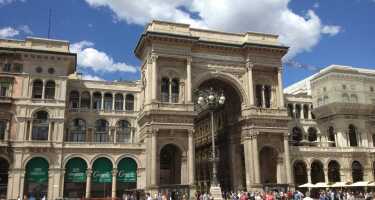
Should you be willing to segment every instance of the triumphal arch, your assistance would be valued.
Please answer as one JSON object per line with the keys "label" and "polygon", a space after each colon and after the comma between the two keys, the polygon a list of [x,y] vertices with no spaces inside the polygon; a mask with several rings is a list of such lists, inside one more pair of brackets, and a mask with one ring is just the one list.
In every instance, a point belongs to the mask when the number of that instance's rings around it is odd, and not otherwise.
{"label": "triumphal arch", "polygon": [[[141,109],[138,119],[140,143],[146,143],[146,189],[150,191],[160,191],[170,188],[205,191],[209,190],[212,172],[211,145],[211,129],[214,128],[215,136],[218,180],[223,190],[254,190],[278,184],[292,184],[288,142],[288,116],[284,105],[282,81],[282,57],[288,52],[288,47],[281,45],[275,35],[259,33],[229,33],[193,28],[185,24],[154,21],[147,25],[135,49],[135,54],[141,61],[141,79],[142,91],[140,97]],[[221,92],[226,98],[225,104],[214,112],[214,122],[212,126],[207,112],[199,112],[195,109],[197,100],[196,91],[209,88]]]}

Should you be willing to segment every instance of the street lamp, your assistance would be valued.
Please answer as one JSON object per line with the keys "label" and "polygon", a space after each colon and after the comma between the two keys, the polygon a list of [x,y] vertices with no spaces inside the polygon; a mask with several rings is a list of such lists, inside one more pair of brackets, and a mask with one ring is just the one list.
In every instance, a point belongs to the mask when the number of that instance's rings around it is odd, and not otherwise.
{"label": "street lamp", "polygon": [[202,110],[206,109],[210,112],[211,122],[211,128],[212,150],[212,179],[210,188],[210,192],[214,199],[222,199],[221,189],[217,179],[216,157],[215,148],[215,143],[214,122],[214,111],[218,108],[224,104],[226,99],[222,91],[220,95],[212,89],[211,87],[209,91],[199,91],[198,90],[199,94],[197,101],[198,106],[199,105]]}

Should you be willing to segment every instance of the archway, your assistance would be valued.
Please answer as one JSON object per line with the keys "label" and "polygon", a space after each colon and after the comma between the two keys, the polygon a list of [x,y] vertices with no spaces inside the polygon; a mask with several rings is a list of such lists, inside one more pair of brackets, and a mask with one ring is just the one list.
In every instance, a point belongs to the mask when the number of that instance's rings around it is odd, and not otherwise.
{"label": "archway", "polygon": [[339,182],[341,181],[340,172],[340,166],[338,162],[334,160],[333,160],[329,162],[328,167],[328,176],[329,182]]}
{"label": "archway", "polygon": [[308,182],[307,172],[307,168],[305,163],[302,161],[296,161],[293,166],[294,176],[294,182],[296,185],[297,186],[304,184]]}
{"label": "archway", "polygon": [[181,184],[181,161],[182,153],[180,149],[176,146],[172,144],[167,144],[161,149],[160,154],[160,185],[164,185]]}
{"label": "archway", "polygon": [[28,162],[26,166],[26,175],[24,189],[24,194],[28,196],[30,200],[30,197],[35,197],[36,199],[40,199],[44,196],[47,196],[48,190],[48,175],[49,165],[47,161],[43,158],[39,157],[35,157],[29,161]]}
{"label": "archway", "polygon": [[324,174],[323,165],[322,163],[318,161],[314,161],[311,165],[311,182],[314,184],[320,182],[325,182],[325,178]]}
{"label": "archway", "polygon": [[116,182],[117,180],[116,192],[116,196],[118,197],[122,197],[123,193],[130,193],[137,188],[137,164],[135,160],[131,158],[127,157],[121,160],[118,164],[117,169],[118,170],[117,177]]}
{"label": "archway", "polygon": [[363,168],[360,162],[356,161],[353,161],[352,166],[352,177],[353,183],[356,182],[363,181],[364,171],[363,173]]}
{"label": "archway", "polygon": [[87,164],[86,163],[82,158],[76,157],[71,159],[66,163],[65,167],[64,188],[64,197],[71,198],[81,198],[85,197],[86,179]]}
{"label": "archway", "polygon": [[[241,126],[239,123],[239,119],[241,112],[241,106],[244,99],[241,94],[241,88],[237,88],[235,83],[220,76],[200,82],[194,95],[194,102],[197,102],[199,96],[208,97],[211,92],[215,93],[217,98],[222,95],[226,97],[223,105],[218,105],[214,110],[208,110],[207,107],[197,104],[196,109],[198,115],[195,119],[195,146],[196,164],[200,167],[196,170],[197,174],[202,174],[202,176],[197,176],[196,180],[201,191],[209,191],[212,178],[212,131],[215,138],[216,165],[217,171],[217,179],[221,187],[222,191],[232,191],[246,189],[246,181],[243,180],[245,176],[245,162],[244,149],[240,140]],[[213,121],[211,118],[211,111],[213,114]],[[206,155],[204,156],[196,156],[198,155]]]}
{"label": "archway", "polygon": [[113,166],[111,161],[107,158],[102,157],[97,159],[96,159],[93,164],[92,170],[91,197],[96,198],[107,197],[111,197],[112,183],[112,174]]}
{"label": "archway", "polygon": [[7,160],[3,158],[0,157],[0,199],[6,199],[7,194],[8,178],[9,168],[9,164]]}
{"label": "archway", "polygon": [[277,183],[277,169],[278,159],[278,155],[277,151],[273,148],[272,147],[264,146],[259,153],[260,168],[261,174],[261,183],[266,184],[272,184]]}

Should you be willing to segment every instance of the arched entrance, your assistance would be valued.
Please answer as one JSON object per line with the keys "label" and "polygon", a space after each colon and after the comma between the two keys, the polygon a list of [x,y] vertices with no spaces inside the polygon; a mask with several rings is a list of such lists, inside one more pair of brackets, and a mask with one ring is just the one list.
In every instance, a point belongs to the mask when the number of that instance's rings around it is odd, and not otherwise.
{"label": "arched entrance", "polygon": [[176,146],[172,144],[167,144],[161,149],[160,154],[160,185],[164,185],[181,184],[181,161],[182,153],[180,149]]}
{"label": "arched entrance", "polygon": [[363,173],[363,168],[360,162],[356,161],[353,161],[352,166],[352,177],[353,183],[356,182],[363,181],[364,171]]}
{"label": "arched entrance", "polygon": [[261,174],[261,183],[264,184],[276,184],[277,182],[277,169],[278,159],[278,155],[277,151],[273,148],[272,147],[264,146],[259,153],[260,168]]}
{"label": "arched entrance", "polygon": [[[203,106],[197,105],[196,110],[199,113],[195,120],[195,156],[197,166],[196,173],[197,175],[196,180],[199,190],[204,191],[209,191],[212,178],[212,129],[215,137],[215,145],[217,176],[218,181],[222,191],[231,191],[242,190],[246,188],[245,173],[244,148],[240,141],[241,135],[241,127],[239,120],[241,113],[241,106],[243,101],[240,89],[236,87],[234,83],[220,76],[206,80],[200,83],[193,98],[196,103],[199,96],[203,96],[207,97],[211,91],[219,95],[225,96],[225,101],[223,105],[217,107],[213,110],[208,110]],[[213,114],[213,126],[212,128],[211,111]]]}
{"label": "arched entrance", "polygon": [[308,182],[307,172],[307,168],[305,163],[302,161],[296,161],[293,166],[294,176],[294,182],[296,185],[297,186],[304,184]]}
{"label": "arched entrance", "polygon": [[311,165],[311,182],[314,184],[320,182],[325,182],[325,178],[324,174],[323,165],[322,163],[318,161],[314,161]]}
{"label": "arched entrance", "polygon": [[77,157],[71,159],[67,162],[65,166],[64,187],[64,197],[69,198],[81,198],[85,197],[86,185],[86,177],[87,165],[85,161],[81,158]]}
{"label": "arched entrance", "polygon": [[92,171],[91,195],[91,197],[96,198],[107,197],[111,197],[112,183],[112,174],[113,166],[111,161],[107,158],[102,157],[95,160],[93,164]]}
{"label": "arched entrance", "polygon": [[49,165],[47,161],[43,158],[39,157],[35,157],[29,161],[28,162],[26,166],[26,175],[24,189],[24,194],[28,196],[28,198],[33,197],[37,199],[41,199],[44,195],[45,196],[47,197],[48,189],[48,175]]}
{"label": "arched entrance", "polygon": [[6,199],[7,194],[8,178],[9,168],[9,164],[7,160],[3,158],[0,157],[0,199]]}
{"label": "arched entrance", "polygon": [[116,192],[116,196],[121,198],[124,193],[125,193],[129,194],[137,188],[137,164],[134,159],[126,157],[121,160],[118,164],[117,169],[118,170],[117,175],[116,182],[117,180]]}
{"label": "arched entrance", "polygon": [[328,167],[328,176],[329,182],[339,182],[341,181],[340,172],[340,166],[338,162],[334,160],[333,160],[329,162]]}

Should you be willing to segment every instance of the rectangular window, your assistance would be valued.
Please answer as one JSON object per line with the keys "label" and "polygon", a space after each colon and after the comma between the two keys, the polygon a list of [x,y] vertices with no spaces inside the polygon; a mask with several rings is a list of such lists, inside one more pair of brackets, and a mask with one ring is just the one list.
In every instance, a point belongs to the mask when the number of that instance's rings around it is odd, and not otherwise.
{"label": "rectangular window", "polygon": [[262,94],[262,85],[256,85],[256,90],[255,88],[256,92],[255,90],[256,94],[256,106],[258,107],[262,107],[263,103]]}
{"label": "rectangular window", "polygon": [[3,66],[3,71],[6,72],[10,72],[11,68],[11,64],[9,63],[5,63]]}
{"label": "rectangular window", "polygon": [[0,95],[1,97],[5,97],[10,96],[9,93],[10,84],[7,82],[0,82]]}

